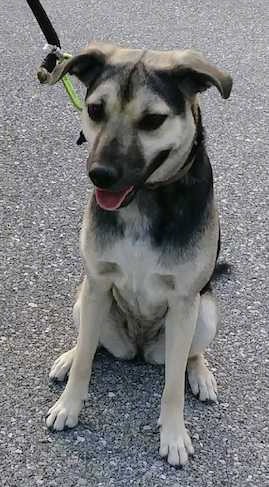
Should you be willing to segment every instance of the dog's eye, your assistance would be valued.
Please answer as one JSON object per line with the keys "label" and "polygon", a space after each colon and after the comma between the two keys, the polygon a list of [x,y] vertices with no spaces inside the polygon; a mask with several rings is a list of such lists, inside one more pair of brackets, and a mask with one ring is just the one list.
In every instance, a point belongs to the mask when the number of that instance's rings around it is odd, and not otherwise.
{"label": "dog's eye", "polygon": [[146,114],[138,123],[138,129],[144,131],[150,131],[158,129],[164,122],[166,120],[167,116],[166,114]]}
{"label": "dog's eye", "polygon": [[88,105],[88,112],[90,119],[97,123],[100,122],[102,122],[105,118],[105,113],[104,104],[102,103],[93,103]]}

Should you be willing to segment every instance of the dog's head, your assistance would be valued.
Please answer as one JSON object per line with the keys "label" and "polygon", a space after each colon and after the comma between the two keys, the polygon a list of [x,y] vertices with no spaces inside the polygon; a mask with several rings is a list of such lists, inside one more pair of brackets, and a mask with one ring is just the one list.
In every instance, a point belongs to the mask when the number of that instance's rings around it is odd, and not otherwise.
{"label": "dog's head", "polygon": [[121,48],[110,44],[94,43],[80,54],[57,66],[47,80],[51,84],[58,81],[67,73],[75,75],[86,85],[87,91],[82,116],[82,130],[89,144],[89,154],[87,166],[89,176],[96,188],[96,199],[100,206],[108,210],[115,210],[128,203],[140,184],[161,182],[173,177],[184,164],[191,150],[196,131],[197,93],[205,90],[214,85],[224,99],[229,97],[233,81],[228,74],[211,65],[202,54],[194,50],[158,51],[147,51]]}

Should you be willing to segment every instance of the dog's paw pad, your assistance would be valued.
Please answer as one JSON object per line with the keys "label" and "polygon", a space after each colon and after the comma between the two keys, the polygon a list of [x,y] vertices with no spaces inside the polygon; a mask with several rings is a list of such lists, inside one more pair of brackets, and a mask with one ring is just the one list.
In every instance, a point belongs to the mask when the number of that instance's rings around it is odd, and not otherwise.
{"label": "dog's paw pad", "polygon": [[68,373],[71,367],[74,355],[74,351],[75,350],[71,349],[58,357],[53,364],[49,374],[49,378],[53,380],[63,381]]}

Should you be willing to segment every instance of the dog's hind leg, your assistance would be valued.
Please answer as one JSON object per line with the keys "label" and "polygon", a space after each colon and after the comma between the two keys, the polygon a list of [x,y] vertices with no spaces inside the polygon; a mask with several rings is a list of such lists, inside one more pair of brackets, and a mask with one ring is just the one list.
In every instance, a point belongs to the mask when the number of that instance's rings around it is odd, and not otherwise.
{"label": "dog's hind leg", "polygon": [[188,359],[187,370],[188,378],[191,389],[194,395],[198,396],[201,401],[210,401],[217,402],[217,385],[213,373],[208,369],[207,362],[202,352],[193,357]]}
{"label": "dog's hind leg", "polygon": [[66,352],[60,355],[55,361],[52,366],[49,374],[49,378],[53,380],[63,381],[69,372],[70,369],[72,364],[76,349],[76,346]]}
{"label": "dog's hind leg", "polygon": [[207,400],[217,402],[217,385],[213,374],[209,369],[203,353],[206,348],[213,340],[216,332],[217,322],[217,316],[216,305],[212,294],[209,292],[201,296],[199,312],[195,333],[194,335],[187,365],[187,373],[190,386],[193,393],[198,396],[201,401],[205,401]]}
{"label": "dog's hind leg", "polygon": [[145,346],[144,351],[144,357],[145,361],[151,364],[156,365],[163,365],[165,362],[165,330],[163,327],[157,337],[157,338]]}

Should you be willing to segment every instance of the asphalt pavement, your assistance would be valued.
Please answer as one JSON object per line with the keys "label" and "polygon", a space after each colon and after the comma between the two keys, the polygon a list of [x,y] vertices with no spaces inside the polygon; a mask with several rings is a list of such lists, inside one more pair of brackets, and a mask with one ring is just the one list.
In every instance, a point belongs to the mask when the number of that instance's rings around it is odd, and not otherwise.
{"label": "asphalt pavement", "polygon": [[74,343],[76,332],[72,323],[72,302],[81,271],[78,238],[83,209],[89,187],[85,169],[86,147],[74,145],[79,132],[79,117],[69,103],[61,86],[41,87],[36,80],[35,73],[43,55],[44,40],[26,3],[10,0],[2,4],[0,17],[1,83],[0,103],[1,123],[0,138],[1,260],[0,301],[1,305],[0,344],[0,441],[1,487],[81,487],[133,486],[206,487],[264,487],[269,484],[268,461],[268,255],[268,176],[266,118],[266,49],[268,45],[267,4],[262,0],[149,1],[113,0],[93,1],[43,0],[66,50],[75,53],[91,39],[113,40],[131,46],[162,48],[197,47],[204,51],[213,62],[231,72],[234,78],[234,88],[230,100],[224,102],[213,88],[202,96],[204,123],[207,129],[208,150],[214,170],[216,192],[222,225],[223,243],[221,258],[232,263],[233,273],[215,286],[222,320],[218,335],[207,355],[219,384],[219,404],[203,405],[187,391],[185,411],[186,421],[193,438],[195,456],[183,470],[170,467],[158,456],[159,437],[156,425],[165,370],[138,361],[127,363],[118,361],[103,352],[97,355],[87,404],[76,429],[61,433],[48,433],[43,416],[62,391],[62,385],[49,384],[48,371],[54,359]]}

